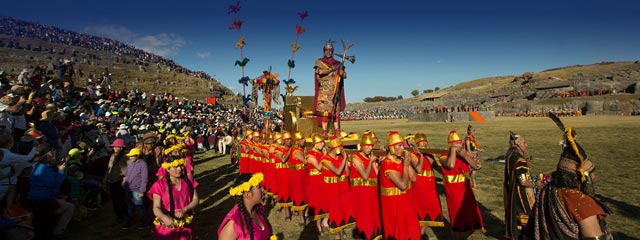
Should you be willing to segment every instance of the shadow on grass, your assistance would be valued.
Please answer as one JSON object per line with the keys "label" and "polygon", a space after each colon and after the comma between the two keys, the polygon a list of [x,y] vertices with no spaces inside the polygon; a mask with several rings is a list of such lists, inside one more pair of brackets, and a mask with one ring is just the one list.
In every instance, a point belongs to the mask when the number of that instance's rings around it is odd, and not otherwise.
{"label": "shadow on grass", "polygon": [[640,207],[638,206],[632,205],[625,202],[610,198],[604,196],[599,194],[596,194],[596,198],[603,203],[609,207],[614,206],[618,209],[622,210],[616,213],[620,214],[628,218],[636,220],[640,220]]}

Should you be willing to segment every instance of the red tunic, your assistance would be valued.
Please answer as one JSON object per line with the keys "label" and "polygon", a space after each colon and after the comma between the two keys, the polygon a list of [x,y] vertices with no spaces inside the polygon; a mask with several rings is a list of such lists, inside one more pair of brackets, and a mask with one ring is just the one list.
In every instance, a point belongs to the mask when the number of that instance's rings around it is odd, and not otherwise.
{"label": "red tunic", "polygon": [[321,162],[323,166],[322,172],[323,178],[326,188],[326,194],[328,198],[329,222],[329,231],[332,233],[338,233],[344,229],[355,224],[355,220],[353,213],[351,193],[347,173],[347,168],[344,168],[340,175],[334,174],[331,170],[324,166],[326,164],[330,164],[337,168],[343,160],[342,154],[335,158],[328,154],[326,154]]}
{"label": "red tunic", "polygon": [[306,192],[306,188],[308,185],[308,171],[303,163],[299,160],[294,158],[296,153],[304,153],[304,149],[294,146],[289,149],[289,158],[288,162],[291,170],[290,174],[289,183],[290,192],[292,201],[293,201],[292,208],[293,211],[299,211],[304,209],[308,204],[308,198]]}
{"label": "red tunic", "polygon": [[[382,237],[382,231],[380,219],[380,213],[378,197],[378,176],[375,170],[372,169],[366,181],[360,174],[351,162],[350,165],[350,178],[354,216],[357,220],[356,225],[356,231],[366,239],[374,239],[378,237]],[[372,162],[360,152],[359,151],[351,156],[356,157],[363,163],[365,170]]]}
{"label": "red tunic", "polygon": [[414,202],[416,205],[416,210],[418,217],[421,226],[438,227],[444,227],[444,218],[442,212],[440,200],[436,188],[435,178],[433,172],[432,167],[427,157],[421,154],[418,154],[411,152],[414,156],[422,158],[424,162],[422,170],[417,173],[417,178],[412,187],[412,194],[414,197]]}
{"label": "red tunic", "polygon": [[[278,201],[277,206],[288,207],[292,205],[291,193],[291,189],[289,187],[290,183],[290,170],[288,162],[281,162],[275,164],[275,174],[277,178],[276,185],[277,192],[278,196]],[[287,151],[288,151],[286,147],[282,146],[277,146],[275,151],[282,153],[283,157]]]}
{"label": "red tunic", "polygon": [[[268,153],[268,161],[265,161],[263,166],[265,175],[265,182],[267,193],[273,195],[278,195],[278,178],[276,175],[276,168],[275,170],[276,164],[280,164],[280,160],[276,156],[276,151],[278,151],[278,146],[274,144],[266,145]],[[271,147],[275,147],[274,153],[269,152]]]}
{"label": "red tunic", "polygon": [[385,239],[407,239],[420,240],[421,232],[415,208],[414,200],[409,191],[401,191],[392,181],[387,174],[390,172],[396,172],[402,176],[403,170],[402,160],[398,159],[394,156],[386,156],[381,163],[380,175],[380,192],[383,230]]}
{"label": "red tunic", "polygon": [[[465,162],[459,158],[457,158],[453,169],[449,170],[443,167],[442,169],[443,177],[443,183],[445,190],[452,231],[454,234],[467,232],[476,229],[481,229],[484,233],[484,226],[482,217],[474,194],[470,184],[469,168]],[[440,161],[445,161],[448,157],[449,153],[445,153],[440,156]]]}
{"label": "red tunic", "polygon": [[247,146],[248,141],[249,140],[245,139],[240,142],[240,165],[239,170],[240,174],[247,173],[251,172],[250,171],[249,168],[249,158],[248,151],[244,151]]}
{"label": "red tunic", "polygon": [[[325,186],[321,170],[316,169],[309,161],[307,161],[308,179],[307,195],[309,199],[309,211],[313,220],[318,220],[323,218],[327,216],[328,212],[327,197],[325,193]],[[311,156],[315,158],[319,163],[323,157],[323,153],[313,149],[308,151],[306,155],[307,158]]]}

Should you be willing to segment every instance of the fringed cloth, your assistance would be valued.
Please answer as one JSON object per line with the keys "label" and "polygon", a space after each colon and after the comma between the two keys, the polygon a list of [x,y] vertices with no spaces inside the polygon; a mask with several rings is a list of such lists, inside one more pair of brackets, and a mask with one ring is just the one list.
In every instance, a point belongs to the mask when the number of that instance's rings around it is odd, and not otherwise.
{"label": "fringed cloth", "polygon": [[556,188],[552,183],[543,188],[537,197],[529,219],[526,231],[527,239],[556,239],[579,240],[580,238],[578,222],[590,216],[597,215],[603,232],[606,239],[613,239],[611,234],[604,220],[606,215],[603,209],[598,202],[594,199],[582,193],[577,189]]}

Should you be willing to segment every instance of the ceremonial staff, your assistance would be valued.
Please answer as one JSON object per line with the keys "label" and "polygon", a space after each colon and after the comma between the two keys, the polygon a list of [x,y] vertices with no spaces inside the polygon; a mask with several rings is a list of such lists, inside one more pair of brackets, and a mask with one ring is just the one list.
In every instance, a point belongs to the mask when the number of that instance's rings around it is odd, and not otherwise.
{"label": "ceremonial staff", "polygon": [[[341,76],[343,69],[345,60],[355,64],[355,56],[347,56],[347,52],[355,43],[349,44],[346,41],[342,40],[343,50],[343,55],[334,54],[337,56],[341,57],[340,63],[336,71],[336,76],[335,80],[336,84],[334,90],[334,95],[332,99],[333,103],[333,106],[330,119],[330,123],[334,123],[337,107],[339,104],[344,85],[344,80]],[[338,128],[341,128],[339,120],[338,122]]]}

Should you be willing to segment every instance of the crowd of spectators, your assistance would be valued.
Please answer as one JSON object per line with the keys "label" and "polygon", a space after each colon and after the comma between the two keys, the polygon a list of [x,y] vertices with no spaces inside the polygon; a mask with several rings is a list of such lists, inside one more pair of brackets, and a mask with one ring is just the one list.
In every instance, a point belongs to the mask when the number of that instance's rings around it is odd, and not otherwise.
{"label": "crowd of spectators", "polygon": [[[70,199],[62,196],[70,194],[59,183],[49,180],[60,174],[68,179],[70,170],[64,167],[46,174],[46,178],[32,178],[31,187],[38,186],[41,192],[45,188],[51,188],[51,194],[35,194],[21,192],[16,187],[19,183],[18,176],[24,175],[29,176],[27,168],[50,170],[47,166],[54,166],[65,161],[73,161],[78,164],[74,171],[82,170],[87,187],[95,189],[97,184],[99,189],[108,168],[109,157],[113,152],[113,143],[117,138],[124,142],[124,151],[140,145],[146,134],[151,133],[159,135],[157,144],[161,146],[166,136],[173,135],[188,136],[197,142],[197,150],[204,151],[215,149],[221,154],[231,153],[227,139],[234,139],[244,125],[256,129],[262,124],[258,121],[264,114],[258,109],[239,109],[222,105],[213,105],[178,97],[170,93],[150,93],[135,89],[128,90],[103,88],[89,82],[84,90],[71,83],[54,79],[43,83],[44,72],[25,68],[20,75],[11,80],[6,74],[0,73],[0,150],[0,184],[0,207],[0,211],[29,196],[39,201],[60,200],[61,212],[54,214],[62,225],[55,226],[55,234],[63,233],[72,216],[76,220],[82,220],[82,215],[74,211]],[[1,218],[0,228],[10,228],[15,222],[9,218]],[[32,211],[51,213],[49,208],[34,208],[24,201],[21,206],[30,207]],[[92,201],[81,202],[88,209],[101,206]]]}
{"label": "crowd of spectators", "polygon": [[[22,37],[38,39],[53,43],[62,44],[69,46],[108,52],[122,56],[129,56],[135,59],[136,64],[150,64],[163,65],[179,73],[208,80],[214,79],[204,72],[191,70],[184,67],[176,63],[172,60],[143,50],[116,40],[96,36],[88,34],[71,31],[52,26],[25,21],[9,17],[2,17],[0,20],[0,34],[4,34],[17,37]],[[14,47],[24,48],[24,46],[16,45],[11,44]],[[32,48],[35,50],[41,48]]]}

